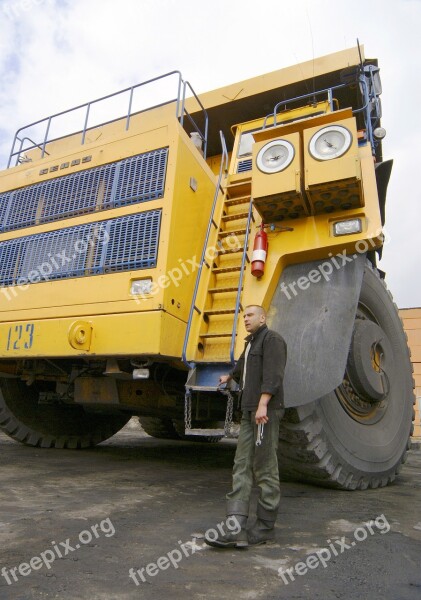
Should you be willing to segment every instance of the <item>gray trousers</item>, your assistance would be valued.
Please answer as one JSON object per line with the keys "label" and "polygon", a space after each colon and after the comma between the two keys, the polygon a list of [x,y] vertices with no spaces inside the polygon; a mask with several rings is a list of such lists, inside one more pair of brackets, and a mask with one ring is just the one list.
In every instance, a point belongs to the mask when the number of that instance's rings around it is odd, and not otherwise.
{"label": "gray trousers", "polygon": [[232,491],[225,496],[228,501],[238,501],[249,502],[253,484],[253,475],[256,484],[259,489],[259,497],[258,502],[264,510],[277,511],[280,501],[280,486],[277,453],[279,437],[279,423],[284,413],[284,409],[268,411],[269,420],[264,427],[263,438],[261,446],[256,446],[257,428],[255,421],[255,412],[243,411],[240,430],[233,468],[233,484]]}

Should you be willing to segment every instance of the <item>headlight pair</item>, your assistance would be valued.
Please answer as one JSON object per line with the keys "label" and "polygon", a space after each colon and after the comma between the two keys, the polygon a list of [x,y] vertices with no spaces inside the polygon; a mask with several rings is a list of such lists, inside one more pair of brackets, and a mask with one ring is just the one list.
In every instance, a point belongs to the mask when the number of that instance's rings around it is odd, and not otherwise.
{"label": "headlight pair", "polygon": [[[347,128],[339,125],[330,125],[321,129],[313,135],[309,143],[309,152],[314,159],[323,161],[337,158],[345,154],[350,147],[352,142],[352,134]],[[280,139],[272,141],[265,145],[257,154],[256,163],[260,171],[269,174],[279,172],[287,168],[291,163],[295,155],[295,150],[293,145],[289,141]]]}

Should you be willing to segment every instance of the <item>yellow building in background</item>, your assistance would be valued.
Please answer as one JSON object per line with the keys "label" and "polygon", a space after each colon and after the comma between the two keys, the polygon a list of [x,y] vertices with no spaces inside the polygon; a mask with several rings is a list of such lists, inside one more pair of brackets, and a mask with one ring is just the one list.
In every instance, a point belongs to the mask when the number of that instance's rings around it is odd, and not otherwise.
{"label": "yellow building in background", "polygon": [[411,352],[411,359],[413,367],[413,372],[415,383],[415,396],[416,396],[414,432],[413,439],[421,440],[421,308],[400,309],[400,315],[403,320],[405,330],[408,337],[408,342]]}

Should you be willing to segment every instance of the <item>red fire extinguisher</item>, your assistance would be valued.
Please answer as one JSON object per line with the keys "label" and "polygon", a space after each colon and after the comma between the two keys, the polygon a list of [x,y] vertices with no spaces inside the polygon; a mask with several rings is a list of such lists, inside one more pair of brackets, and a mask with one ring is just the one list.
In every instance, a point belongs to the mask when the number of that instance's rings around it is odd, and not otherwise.
{"label": "red fire extinguisher", "polygon": [[257,277],[261,277],[264,272],[264,267],[266,259],[268,248],[268,238],[267,234],[264,229],[264,223],[262,222],[260,226],[260,230],[256,234],[254,241],[251,266],[251,272],[253,276]]}

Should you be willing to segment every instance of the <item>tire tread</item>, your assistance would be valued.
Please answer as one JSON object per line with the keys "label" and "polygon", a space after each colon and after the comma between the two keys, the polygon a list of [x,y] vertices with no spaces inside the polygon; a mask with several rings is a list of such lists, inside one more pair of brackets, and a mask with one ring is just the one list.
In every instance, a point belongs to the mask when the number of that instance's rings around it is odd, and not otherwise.
{"label": "tire tread", "polygon": [[[374,489],[385,486],[394,481],[403,463],[406,459],[406,455],[411,445],[411,437],[408,438],[406,449],[398,459],[394,468],[382,476],[360,472],[344,465],[340,456],[335,450],[323,428],[323,424],[316,410],[316,402],[299,407],[287,409],[280,426],[279,452],[280,456],[280,470],[282,478],[291,479],[304,479],[312,483],[347,490],[363,490],[369,488]],[[401,323],[410,360],[410,352],[408,346],[408,340],[398,308],[384,280],[380,276],[378,270],[367,261],[366,268],[371,270],[381,283],[385,290]],[[415,396],[413,392],[413,404],[415,404]],[[415,383],[412,376],[413,388]],[[412,423],[411,434],[413,430]]]}

